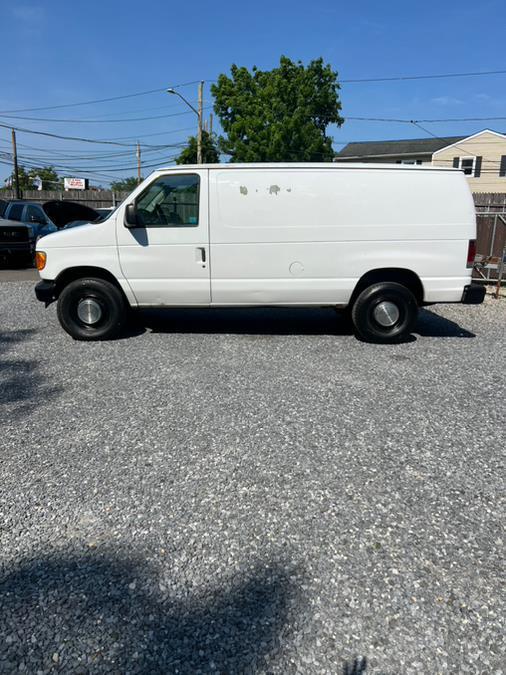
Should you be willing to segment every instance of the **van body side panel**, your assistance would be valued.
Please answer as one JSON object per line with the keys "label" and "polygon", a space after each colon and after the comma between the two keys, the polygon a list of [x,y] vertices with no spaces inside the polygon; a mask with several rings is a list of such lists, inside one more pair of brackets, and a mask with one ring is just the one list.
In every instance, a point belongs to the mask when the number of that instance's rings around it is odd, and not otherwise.
{"label": "van body side panel", "polygon": [[372,269],[395,267],[411,270],[421,278],[427,302],[460,300],[463,288],[470,278],[470,271],[466,267],[468,240],[475,237],[476,228],[473,202],[465,178],[460,172],[396,171],[373,169],[250,169],[217,169],[210,170],[210,238],[212,269],[212,304],[347,304],[359,278]]}
{"label": "van body side panel", "polygon": [[367,241],[351,242],[266,243],[233,245],[224,244],[212,248],[213,273],[217,274],[216,270],[221,270],[223,276],[219,279],[213,276],[213,303],[252,304],[261,304],[277,302],[312,304],[347,304],[358,280],[370,270],[393,267],[415,271],[421,279],[425,288],[426,302],[434,302],[443,293],[453,293],[446,301],[461,300],[463,287],[470,282],[464,266],[458,262],[466,259],[468,241],[440,241],[436,249],[431,241],[410,242],[393,240],[388,242]]}
{"label": "van body side panel", "polygon": [[112,274],[117,280],[131,306],[136,306],[137,302],[128,281],[124,277],[119,262],[115,231],[116,223],[116,213],[102,223],[84,225],[50,234],[38,240],[37,248],[47,253],[46,267],[39,273],[42,280],[54,280],[61,274],[67,270],[78,267],[93,267],[105,270]]}

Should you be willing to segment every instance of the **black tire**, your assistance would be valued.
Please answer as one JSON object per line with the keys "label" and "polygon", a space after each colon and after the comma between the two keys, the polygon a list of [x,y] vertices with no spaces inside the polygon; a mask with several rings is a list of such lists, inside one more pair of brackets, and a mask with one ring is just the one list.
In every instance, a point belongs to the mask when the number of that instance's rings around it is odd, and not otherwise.
{"label": "black tire", "polygon": [[362,291],[354,303],[351,312],[352,320],[357,333],[360,337],[369,342],[384,343],[399,342],[409,334],[413,328],[417,318],[418,308],[416,298],[410,290],[401,284],[392,282],[381,282],[372,285]]}
{"label": "black tire", "polygon": [[[57,307],[57,315],[63,329],[76,340],[106,340],[116,337],[124,327],[127,317],[127,306],[122,292],[111,282],[98,278],[82,278],[71,282],[63,289],[59,297]],[[88,317],[88,321],[83,321],[80,316],[83,312],[80,307],[81,301],[87,301],[83,304],[90,306],[99,314],[99,318]]]}

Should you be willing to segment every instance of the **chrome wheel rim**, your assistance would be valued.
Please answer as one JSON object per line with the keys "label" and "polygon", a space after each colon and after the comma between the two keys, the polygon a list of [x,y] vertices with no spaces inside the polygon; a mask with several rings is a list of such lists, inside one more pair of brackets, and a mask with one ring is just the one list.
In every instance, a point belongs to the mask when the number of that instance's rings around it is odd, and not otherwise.
{"label": "chrome wheel rim", "polygon": [[103,312],[100,304],[94,298],[84,298],[79,301],[77,308],[77,314],[80,321],[89,326],[97,324],[102,317]]}
{"label": "chrome wheel rim", "polygon": [[382,301],[374,308],[373,315],[376,322],[381,326],[385,328],[391,328],[396,324],[400,316],[399,308],[393,302],[387,301]]}

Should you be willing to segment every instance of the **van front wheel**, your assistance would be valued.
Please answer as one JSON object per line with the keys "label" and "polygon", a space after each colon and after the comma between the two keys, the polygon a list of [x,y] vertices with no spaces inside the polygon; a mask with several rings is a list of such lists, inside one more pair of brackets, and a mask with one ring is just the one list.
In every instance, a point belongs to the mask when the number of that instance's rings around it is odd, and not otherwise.
{"label": "van front wheel", "polygon": [[410,290],[401,284],[392,282],[380,282],[372,285],[361,292],[353,305],[351,313],[354,326],[358,335],[366,341],[384,343],[397,342],[411,332],[416,321],[418,309],[416,298]]}
{"label": "van front wheel", "polygon": [[76,340],[104,340],[113,338],[119,334],[126,321],[126,303],[120,290],[113,284],[103,279],[97,278],[82,278],[71,282],[62,291],[58,299],[57,314],[62,328]]}

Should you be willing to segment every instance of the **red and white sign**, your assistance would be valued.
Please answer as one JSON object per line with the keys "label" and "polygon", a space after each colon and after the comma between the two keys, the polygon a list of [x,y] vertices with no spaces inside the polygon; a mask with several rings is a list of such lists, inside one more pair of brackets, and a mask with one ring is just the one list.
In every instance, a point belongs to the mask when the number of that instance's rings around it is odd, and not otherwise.
{"label": "red and white sign", "polygon": [[69,177],[64,177],[64,190],[86,190],[87,186],[88,180],[83,178]]}

